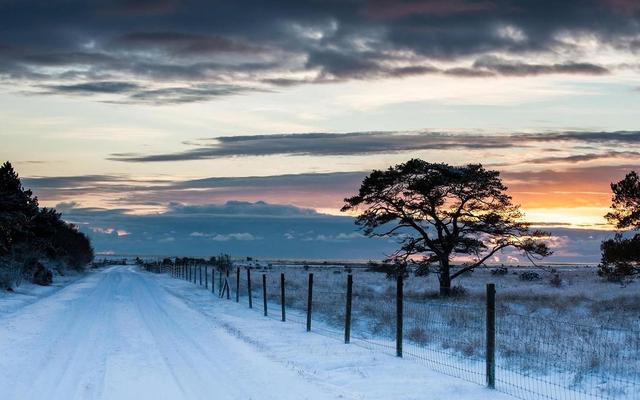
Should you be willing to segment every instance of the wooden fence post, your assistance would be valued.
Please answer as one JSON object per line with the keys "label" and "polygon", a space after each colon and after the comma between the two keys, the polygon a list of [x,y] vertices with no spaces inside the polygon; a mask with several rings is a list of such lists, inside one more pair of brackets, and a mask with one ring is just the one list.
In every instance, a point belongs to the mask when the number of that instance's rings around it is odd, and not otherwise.
{"label": "wooden fence post", "polygon": [[352,299],[352,295],[353,277],[350,273],[347,278],[347,286],[345,320],[345,342],[346,344],[350,343],[351,323]]}
{"label": "wooden fence post", "polygon": [[281,318],[282,322],[286,322],[286,316],[285,305],[286,301],[285,294],[285,277],[284,273],[281,273],[280,279],[281,293]]}
{"label": "wooden fence post", "polygon": [[248,298],[249,305],[249,308],[252,308],[252,295],[251,276],[251,267],[248,267],[247,270],[247,288],[249,300]]}
{"label": "wooden fence post", "polygon": [[488,387],[495,390],[495,330],[496,326],[495,317],[495,284],[486,284],[486,295],[487,299],[486,304],[486,382]]}
{"label": "wooden fence post", "polygon": [[236,276],[236,301],[238,304],[239,300],[240,280],[240,267],[237,267]]}
{"label": "wooden fence post", "polygon": [[226,291],[226,297],[228,301],[230,298],[230,289],[229,282],[230,268],[227,268],[226,272],[225,285]]}
{"label": "wooden fence post", "polygon": [[201,287],[202,285],[202,267],[203,266],[199,265],[199,283]]}
{"label": "wooden fence post", "polygon": [[308,288],[307,309],[307,318],[306,325],[307,331],[311,331],[311,317],[312,311],[313,289],[313,273],[309,273],[308,280]]}
{"label": "wooden fence post", "polygon": [[205,279],[205,288],[208,289],[208,267],[209,266],[205,265],[205,273],[204,271]]}
{"label": "wooden fence post", "polygon": [[397,278],[396,308],[396,354],[399,358],[403,356],[403,351],[402,347],[403,343],[403,277],[400,273]]}
{"label": "wooden fence post", "polygon": [[267,298],[266,279],[266,274],[262,274],[263,297],[263,304],[264,316],[266,316],[268,315],[267,308]]}
{"label": "wooden fence post", "polygon": [[211,276],[211,291],[214,295],[215,293],[215,269],[212,265]]}

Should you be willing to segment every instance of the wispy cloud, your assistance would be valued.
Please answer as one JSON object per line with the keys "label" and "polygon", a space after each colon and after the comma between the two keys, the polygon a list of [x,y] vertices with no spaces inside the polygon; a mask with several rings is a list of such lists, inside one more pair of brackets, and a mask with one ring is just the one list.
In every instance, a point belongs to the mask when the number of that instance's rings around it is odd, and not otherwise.
{"label": "wispy cloud", "polygon": [[[186,151],[174,153],[145,155],[139,154],[114,154],[109,159],[114,161],[143,162],[178,161],[222,158],[234,156],[298,155],[326,156],[331,155],[355,155],[377,153],[389,153],[420,150],[485,149],[501,149],[527,146],[533,144],[561,142],[602,143],[626,143],[635,145],[640,142],[640,132],[551,132],[535,134],[456,134],[437,132],[355,132],[342,134],[332,133],[279,134],[244,136],[227,136],[203,140],[189,143],[197,147]],[[577,161],[584,156],[575,155]]]}

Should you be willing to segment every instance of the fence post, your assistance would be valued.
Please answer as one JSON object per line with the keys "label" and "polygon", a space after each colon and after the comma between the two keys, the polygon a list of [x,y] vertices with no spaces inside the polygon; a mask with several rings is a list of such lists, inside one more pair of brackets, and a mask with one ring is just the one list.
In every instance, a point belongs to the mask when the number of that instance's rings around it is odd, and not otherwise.
{"label": "fence post", "polygon": [[229,277],[230,273],[229,269],[231,268],[227,267],[226,272],[225,284],[226,290],[226,297],[228,301],[230,298],[230,294]]}
{"label": "fence post", "polygon": [[205,274],[204,272],[205,278],[205,288],[208,289],[208,267],[209,266],[205,265]]}
{"label": "fence post", "polygon": [[215,293],[215,270],[214,266],[212,266],[211,275],[211,291],[214,295]]}
{"label": "fence post", "polygon": [[286,320],[285,301],[286,303],[285,292],[285,277],[284,273],[281,273],[280,279],[281,293],[281,318],[282,322],[285,322]]}
{"label": "fence post", "polygon": [[202,267],[200,264],[199,269],[199,283],[201,287],[202,285]]}
{"label": "fence post", "polygon": [[488,387],[495,390],[495,323],[495,284],[490,283],[486,285],[486,293],[487,297],[486,308],[486,382]]}
{"label": "fence post", "polygon": [[352,298],[352,293],[353,279],[352,274],[349,274],[347,278],[346,310],[345,315],[345,344],[350,343],[351,323]]}
{"label": "fence post", "polygon": [[400,273],[397,278],[396,308],[396,354],[399,358],[403,356],[403,351],[402,347],[403,343],[403,277],[401,273]]}
{"label": "fence post", "polygon": [[248,267],[247,270],[247,288],[248,294],[249,308],[252,308],[252,295],[251,276],[251,267]]}
{"label": "fence post", "polygon": [[240,267],[237,267],[236,276],[236,301],[238,304],[239,300],[239,296],[240,282]]}
{"label": "fence post", "polygon": [[309,273],[308,282],[308,289],[307,310],[307,318],[306,325],[307,331],[311,331],[311,316],[312,310],[313,288],[313,273]]}
{"label": "fence post", "polygon": [[264,316],[266,316],[268,315],[267,308],[267,299],[266,278],[266,274],[262,274],[262,278],[263,296],[263,304]]}

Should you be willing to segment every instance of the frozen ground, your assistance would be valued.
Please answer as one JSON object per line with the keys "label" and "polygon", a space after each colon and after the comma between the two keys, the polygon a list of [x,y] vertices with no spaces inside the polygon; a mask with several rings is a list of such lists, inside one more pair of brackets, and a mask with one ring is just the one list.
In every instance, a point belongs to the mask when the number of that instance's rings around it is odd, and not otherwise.
{"label": "frozen ground", "polygon": [[204,289],[195,290],[191,284],[166,276],[140,272],[131,267],[114,267],[91,273],[59,290],[34,293],[32,299],[19,305],[6,300],[9,295],[4,295],[0,304],[0,399],[340,399],[506,399],[510,397],[435,372],[411,362],[342,343],[332,338],[304,332],[304,327],[263,317],[242,305],[219,299]]}

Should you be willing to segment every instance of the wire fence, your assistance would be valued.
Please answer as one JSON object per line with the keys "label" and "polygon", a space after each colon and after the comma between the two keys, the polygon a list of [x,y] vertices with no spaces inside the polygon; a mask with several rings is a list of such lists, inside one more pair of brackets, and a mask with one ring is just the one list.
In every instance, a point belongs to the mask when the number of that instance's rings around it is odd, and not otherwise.
{"label": "wire fence", "polygon": [[411,359],[439,372],[489,387],[525,400],[550,399],[566,400],[583,399],[613,399],[640,400],[640,331],[631,329],[614,329],[602,326],[590,326],[515,313],[500,303],[499,293],[495,305],[491,295],[470,305],[458,305],[444,299],[404,299],[402,278],[395,286],[361,279],[358,273],[313,272],[292,268],[285,272],[270,269],[234,268],[226,271],[208,267],[209,275],[200,282],[200,265],[187,266],[149,267],[151,272],[169,272],[172,276],[205,286],[220,297],[238,301],[273,319],[305,325],[308,330],[374,350]]}

